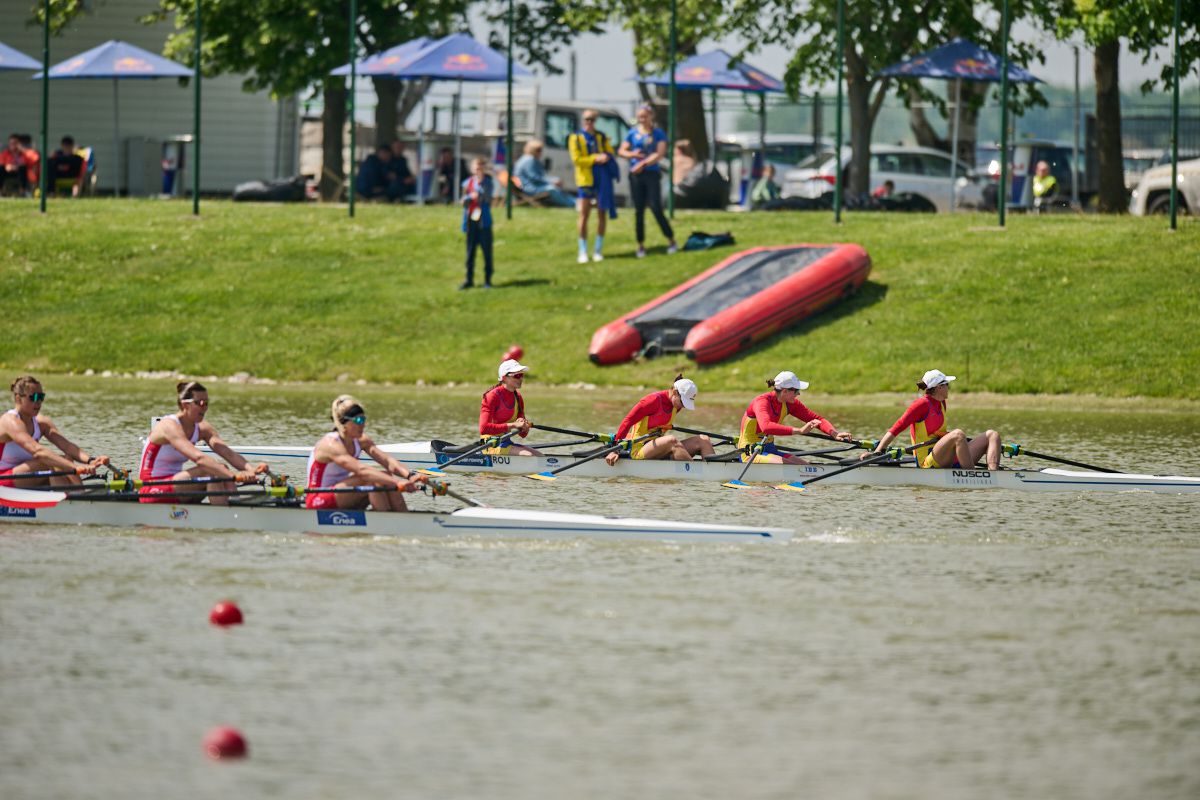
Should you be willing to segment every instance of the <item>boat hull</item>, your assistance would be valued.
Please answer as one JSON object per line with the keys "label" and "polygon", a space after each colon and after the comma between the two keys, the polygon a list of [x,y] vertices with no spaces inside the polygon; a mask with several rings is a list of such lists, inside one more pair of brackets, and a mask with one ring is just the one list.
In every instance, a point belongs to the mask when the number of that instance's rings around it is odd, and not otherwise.
{"label": "boat hull", "polygon": [[184,530],[218,530],[425,538],[468,537],[534,539],[582,539],[732,543],[786,541],[793,535],[789,529],[709,524],[497,508],[467,508],[449,512],[425,512],[389,513],[348,510],[314,510],[301,508],[231,507],[204,505],[141,504],[131,501],[96,500],[66,500],[48,508],[16,508],[0,505],[0,522],[154,528]]}
{"label": "boat hull", "polygon": [[[1026,491],[1147,491],[1163,493],[1200,493],[1200,478],[1044,469],[923,469],[907,466],[866,466],[820,481],[816,486],[845,485],[912,486],[947,489],[1002,489]],[[598,458],[570,469],[561,479],[577,477],[726,482],[737,479],[745,464],[737,461],[646,461],[623,459],[611,467]],[[476,454],[448,468],[451,472],[483,472],[499,474],[523,475],[552,471],[579,460],[580,456],[491,456]],[[836,463],[797,465],[761,463],[749,469],[744,479],[747,483],[784,484],[807,481],[842,467]],[[436,450],[430,441],[383,445],[381,449],[407,464],[419,468],[435,468],[452,459],[455,454]],[[310,452],[308,447],[236,446],[237,451],[249,458],[269,459],[301,465]]]}

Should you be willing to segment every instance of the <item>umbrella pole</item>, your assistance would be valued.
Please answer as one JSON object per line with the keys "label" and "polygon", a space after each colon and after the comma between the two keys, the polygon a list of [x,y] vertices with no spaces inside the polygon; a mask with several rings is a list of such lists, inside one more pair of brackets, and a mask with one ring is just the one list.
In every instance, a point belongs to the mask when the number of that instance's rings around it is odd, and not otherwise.
{"label": "umbrella pole", "polygon": [[48,149],[49,73],[50,69],[49,58],[49,35],[50,15],[49,0],[43,0],[43,56],[42,79],[42,148],[40,210],[42,214],[46,214],[49,182],[47,153]]}
{"label": "umbrella pole", "polygon": [[716,89],[710,89],[710,101],[712,109],[712,148],[711,153],[713,169],[717,168],[718,161],[717,152],[717,94]]}
{"label": "umbrella pole", "polygon": [[462,80],[461,77],[458,81],[458,87],[453,101],[452,120],[452,126],[454,131],[455,153],[454,173],[455,177],[452,197],[457,205],[460,201],[461,183],[463,179],[461,172],[461,148],[460,125]]}
{"label": "umbrella pole", "polygon": [[670,78],[668,100],[668,125],[669,151],[668,156],[669,184],[667,188],[668,202],[668,215],[673,220],[675,216],[675,201],[674,188],[676,176],[674,151],[676,140],[676,78],[677,22],[677,0],[670,0],[669,72]]}
{"label": "umbrella pole", "polygon": [[425,202],[424,179],[424,144],[426,104],[425,94],[423,92],[421,100],[420,121],[418,133],[417,156],[418,175],[417,184],[417,204],[422,207]]}
{"label": "umbrella pole", "polygon": [[121,189],[121,165],[119,141],[119,104],[118,79],[112,78],[114,109],[114,166],[115,170],[114,175],[114,185],[115,197],[120,197]]}
{"label": "umbrella pole", "polygon": [[950,192],[950,202],[949,207],[951,212],[956,211],[956,194],[955,190],[958,147],[962,79],[955,79],[956,92],[954,109],[953,128],[951,138],[951,169]]}

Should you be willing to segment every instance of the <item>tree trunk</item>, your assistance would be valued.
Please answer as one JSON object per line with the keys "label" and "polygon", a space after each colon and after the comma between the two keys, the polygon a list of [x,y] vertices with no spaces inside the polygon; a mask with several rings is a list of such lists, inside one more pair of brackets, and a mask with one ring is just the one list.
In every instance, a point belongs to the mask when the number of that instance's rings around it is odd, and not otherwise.
{"label": "tree trunk", "polygon": [[397,119],[398,127],[408,129],[408,119],[421,102],[429,90],[431,82],[428,78],[404,81],[401,85],[402,89],[398,104]]}
{"label": "tree trunk", "polygon": [[1127,208],[1124,180],[1121,134],[1121,116],[1118,65],[1120,46],[1119,38],[1099,44],[1094,51],[1094,73],[1096,97],[1096,122],[1097,152],[1099,168],[1099,211],[1111,213],[1123,213]]}
{"label": "tree trunk", "polygon": [[376,145],[384,145],[389,144],[396,138],[398,118],[397,110],[401,87],[400,81],[392,78],[380,77],[372,77],[373,83],[377,98],[377,102],[375,110]]}
{"label": "tree trunk", "polygon": [[956,96],[957,90],[953,81],[948,81],[948,102],[946,126],[947,133],[945,137],[939,136],[928,119],[923,109],[915,106],[919,99],[914,91],[910,91],[909,98],[914,105],[910,110],[910,126],[918,145],[950,152],[954,126],[955,104],[961,104],[959,111],[957,153],[958,161],[973,167],[977,141],[979,108],[991,84],[980,81],[962,81],[961,100]]}
{"label": "tree trunk", "polygon": [[847,69],[846,77],[847,89],[847,98],[850,114],[849,124],[852,153],[846,190],[849,195],[860,195],[870,192],[870,144],[873,125],[870,97],[871,85],[864,71],[856,69]]}
{"label": "tree trunk", "polygon": [[922,101],[916,89],[909,89],[908,98],[910,105],[910,127],[919,146],[937,149],[949,152],[950,148],[950,136],[940,137],[929,121],[924,108],[919,105]]}
{"label": "tree trunk", "polygon": [[318,187],[322,200],[333,201],[340,199],[342,185],[346,175],[343,157],[343,132],[347,116],[346,102],[347,92],[343,78],[330,76],[325,79],[323,88],[324,108],[322,115],[322,144],[323,168]]}
{"label": "tree trunk", "polygon": [[[697,161],[702,162],[709,159],[710,144],[707,131],[707,116],[703,106],[703,96],[700,90],[685,90],[677,88],[676,140],[688,140],[693,148]],[[657,87],[660,91],[655,95],[647,84],[639,84],[643,101],[655,109],[655,125],[669,134],[669,86]]]}

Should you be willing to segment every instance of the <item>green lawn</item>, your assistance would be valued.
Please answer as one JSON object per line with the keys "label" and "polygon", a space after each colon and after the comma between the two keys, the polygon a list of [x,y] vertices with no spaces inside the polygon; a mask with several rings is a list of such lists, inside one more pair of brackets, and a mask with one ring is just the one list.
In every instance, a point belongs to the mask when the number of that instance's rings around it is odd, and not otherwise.
{"label": "green lawn", "polygon": [[[49,372],[175,370],[195,375],[245,373],[277,379],[328,380],[342,375],[371,381],[487,383],[507,346],[520,342],[540,382],[660,386],[688,363],[681,355],[603,369],[587,362],[587,346],[594,329],[734,252],[731,248],[667,257],[651,223],[649,259],[633,259],[632,212],[622,211],[606,239],[606,262],[576,265],[574,217],[570,210],[517,209],[510,223],[497,214],[497,289],[461,292],[463,243],[455,209],[360,205],[354,221],[339,206],[276,206],[205,202],[200,219],[182,202],[87,200],[54,202],[43,217],[32,201],[0,201],[0,287],[8,317],[0,368]],[[795,242],[858,242],[875,262],[871,279],[858,297],[719,365],[691,371],[703,389],[749,391],[780,369],[793,369],[822,392],[844,394],[906,390],[930,366],[960,376],[960,389],[1006,393],[1077,393],[1194,398],[1200,395],[1200,224],[1189,218],[1172,234],[1163,220],[1088,216],[1010,217],[1007,231],[997,230],[994,217],[848,213],[837,227],[828,213],[736,214],[682,212],[676,222],[683,239],[692,230],[732,230],[740,247]]]}

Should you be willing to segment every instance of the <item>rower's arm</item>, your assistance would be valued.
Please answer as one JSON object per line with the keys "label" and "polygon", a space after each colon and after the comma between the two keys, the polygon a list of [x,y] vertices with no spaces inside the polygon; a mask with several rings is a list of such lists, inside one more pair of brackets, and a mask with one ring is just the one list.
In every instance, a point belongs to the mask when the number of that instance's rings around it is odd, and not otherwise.
{"label": "rower's arm", "polygon": [[39,420],[46,439],[50,441],[65,454],[76,461],[91,466],[98,466],[109,463],[109,458],[105,456],[92,457],[80,447],[65,437],[57,428],[49,418],[40,417]]}
{"label": "rower's arm", "polygon": [[888,430],[879,441],[877,445],[872,452],[877,454],[886,451],[891,442],[895,439],[897,434],[896,434]]}
{"label": "rower's arm", "polygon": [[39,458],[55,467],[64,471],[75,471],[76,463],[66,456],[54,452],[37,441],[28,433],[17,415],[4,414],[0,419],[0,430],[7,434],[12,442],[27,451],[34,458]]}
{"label": "rower's arm", "polygon": [[367,453],[390,474],[395,475],[406,480],[419,480],[424,478],[385,452],[372,440],[365,436],[360,439],[363,449]]}
{"label": "rower's arm", "polygon": [[264,461],[252,466],[243,456],[228,446],[212,427],[206,423],[201,423],[201,437],[205,439],[211,449],[239,472],[252,472],[256,474],[260,474],[268,470],[268,466]]}
{"label": "rower's arm", "polygon": [[[182,455],[197,465],[230,473],[224,477],[235,478],[237,473],[199,450],[183,433],[182,425],[168,423],[169,418],[159,422],[160,432],[167,442]],[[220,441],[210,427],[208,432],[209,438],[205,436],[205,432],[202,428],[199,438],[207,442],[216,453],[216,447],[212,439]]]}

